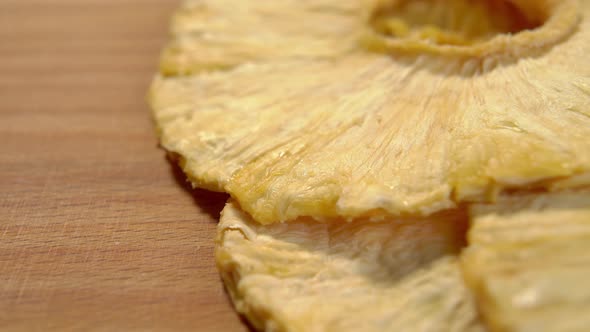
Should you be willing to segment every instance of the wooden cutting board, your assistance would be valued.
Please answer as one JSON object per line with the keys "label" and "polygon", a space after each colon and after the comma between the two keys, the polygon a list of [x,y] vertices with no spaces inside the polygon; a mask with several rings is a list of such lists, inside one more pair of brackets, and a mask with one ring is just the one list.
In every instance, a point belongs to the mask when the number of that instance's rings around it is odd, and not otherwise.
{"label": "wooden cutting board", "polygon": [[213,260],[213,241],[217,218],[227,196],[187,189],[183,175],[166,160],[164,152],[158,148],[145,99],[150,80],[157,67],[158,54],[167,37],[168,20],[177,2],[162,0],[1,0],[0,5],[0,331],[247,331],[233,310],[220,281]]}

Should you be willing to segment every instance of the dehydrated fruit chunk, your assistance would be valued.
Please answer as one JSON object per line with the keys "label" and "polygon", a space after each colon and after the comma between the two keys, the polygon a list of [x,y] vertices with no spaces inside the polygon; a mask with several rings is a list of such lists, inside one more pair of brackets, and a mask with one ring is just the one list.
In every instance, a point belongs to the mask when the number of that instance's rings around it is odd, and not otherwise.
{"label": "dehydrated fruit chunk", "polygon": [[[347,219],[431,213],[456,206],[460,202],[490,202],[503,190],[518,188],[547,188],[566,178],[590,172],[590,67],[586,58],[590,51],[590,1],[547,1],[534,2],[520,1],[513,3],[526,15],[543,20],[537,28],[493,37],[460,46],[382,35],[377,31],[367,40],[360,38],[355,50],[327,58],[316,56],[295,57],[290,54],[265,56],[253,63],[245,62],[230,70],[185,77],[160,77],[155,80],[152,92],[152,104],[163,147],[181,156],[184,170],[196,186],[229,192],[256,221],[264,223],[292,220],[304,215],[322,219],[342,216]],[[284,20],[295,31],[318,41],[323,40],[316,21],[306,24],[302,15],[300,24]],[[363,21],[364,28],[352,23],[340,23],[333,29],[360,29],[366,37],[370,24]],[[277,10],[276,15],[292,7],[292,0],[264,4]],[[322,13],[350,17],[350,11],[329,11],[331,1],[323,1]],[[221,11],[195,20],[223,20]],[[244,19],[256,20],[257,10],[243,10]],[[247,1],[240,6],[258,7],[259,2]],[[589,185],[586,177],[579,177],[578,185]],[[350,43],[327,35],[331,42]],[[312,2],[306,2],[299,7],[308,9]],[[306,48],[306,41],[296,47]],[[197,54],[187,50],[186,56]]]}
{"label": "dehydrated fruit chunk", "polygon": [[469,245],[462,255],[462,266],[468,283],[474,291],[485,319],[493,331],[548,331],[579,332],[588,331],[590,324],[590,254],[587,248],[590,243],[590,191],[516,196],[502,199],[496,204],[488,206],[482,205],[473,208],[472,227],[469,232]]}
{"label": "dehydrated fruit chunk", "polygon": [[268,331],[454,331],[483,331],[470,296],[463,284],[456,258],[463,241],[462,212],[442,214],[424,219],[390,220],[379,222],[360,220],[349,223],[336,220],[325,224],[309,220],[263,226],[255,222],[231,202],[224,209],[218,229],[216,253],[217,264],[237,310],[249,319],[257,329]]}
{"label": "dehydrated fruit chunk", "polygon": [[308,0],[249,1],[237,0],[199,0],[185,2],[175,15],[172,22],[173,39],[163,52],[161,63],[161,71],[167,75],[182,75],[229,68],[250,61],[265,61],[287,57],[331,57],[351,51],[354,47],[361,31],[362,1],[346,1]]}

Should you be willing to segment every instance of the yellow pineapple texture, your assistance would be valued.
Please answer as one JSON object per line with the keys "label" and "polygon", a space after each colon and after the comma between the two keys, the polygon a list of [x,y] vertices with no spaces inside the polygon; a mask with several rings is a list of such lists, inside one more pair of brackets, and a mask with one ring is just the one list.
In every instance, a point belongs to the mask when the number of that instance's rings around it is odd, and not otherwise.
{"label": "yellow pineapple texture", "polygon": [[[164,72],[187,72],[195,75],[161,76],[154,81],[151,99],[163,146],[183,158],[185,171],[196,186],[228,192],[260,223],[284,222],[304,215],[319,218],[428,214],[457,206],[461,202],[492,202],[498,193],[517,187],[547,188],[554,180],[590,171],[590,66],[586,56],[590,53],[590,20],[580,20],[580,15],[590,15],[590,3],[573,1],[523,1],[522,16],[529,15],[531,21],[546,20],[536,29],[489,37],[493,28],[483,29],[484,39],[471,45],[440,44],[426,36],[411,34],[406,39],[381,33],[371,23],[384,20],[382,11],[395,13],[395,9],[373,1],[189,1],[175,18],[176,42],[184,41],[179,49],[174,43],[163,53]],[[447,8],[441,1],[432,0],[435,10]],[[475,21],[484,11],[477,6]],[[451,30],[446,33],[472,37]]]}
{"label": "yellow pineapple texture", "polygon": [[464,222],[457,222],[465,215],[460,211],[441,214],[419,220],[394,219],[377,222],[358,220],[350,223],[339,220],[323,223],[307,220],[264,226],[256,223],[230,201],[223,210],[218,232],[216,258],[224,281],[238,311],[246,315],[256,328],[266,331],[471,331],[485,331],[478,319],[472,297],[464,285],[457,259],[463,240]]}
{"label": "yellow pineapple texture", "polygon": [[581,332],[588,331],[590,326],[590,254],[587,248],[590,241],[590,191],[529,195],[519,195],[502,199],[495,205],[477,205],[472,208],[472,227],[469,233],[470,246],[463,252],[462,263],[466,279],[480,300],[482,312],[493,329],[499,331],[542,331]]}
{"label": "yellow pineapple texture", "polygon": [[236,308],[261,331],[589,331],[590,287],[584,248],[590,213],[590,0],[185,0],[172,19],[172,39],[162,53],[160,71],[150,89],[150,101],[162,148],[175,155],[193,186],[229,193],[232,198],[223,211],[218,230],[216,256],[218,267]]}

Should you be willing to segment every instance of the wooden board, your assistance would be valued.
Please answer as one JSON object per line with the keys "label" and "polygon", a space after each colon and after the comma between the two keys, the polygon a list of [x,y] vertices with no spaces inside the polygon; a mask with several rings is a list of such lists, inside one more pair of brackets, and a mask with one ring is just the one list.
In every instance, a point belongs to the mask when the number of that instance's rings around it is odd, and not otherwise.
{"label": "wooden board", "polygon": [[244,331],[248,330],[232,309],[218,276],[213,259],[213,240],[218,214],[226,199],[225,195],[187,190],[183,177],[165,158],[164,152],[158,148],[145,99],[146,91],[157,64],[158,54],[167,37],[168,20],[177,2],[162,0],[1,0],[0,8],[0,331]]}

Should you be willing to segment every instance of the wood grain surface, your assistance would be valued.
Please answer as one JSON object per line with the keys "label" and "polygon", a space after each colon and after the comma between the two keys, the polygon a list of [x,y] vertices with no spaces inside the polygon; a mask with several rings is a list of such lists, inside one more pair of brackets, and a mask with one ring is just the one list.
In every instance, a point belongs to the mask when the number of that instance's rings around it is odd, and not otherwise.
{"label": "wood grain surface", "polygon": [[168,162],[157,144],[145,99],[146,91],[157,64],[158,54],[167,37],[167,23],[177,1],[155,0],[0,0],[0,331],[248,331],[233,310],[220,282],[213,260],[213,239],[218,215],[226,199],[224,195],[187,189],[183,175]]}

